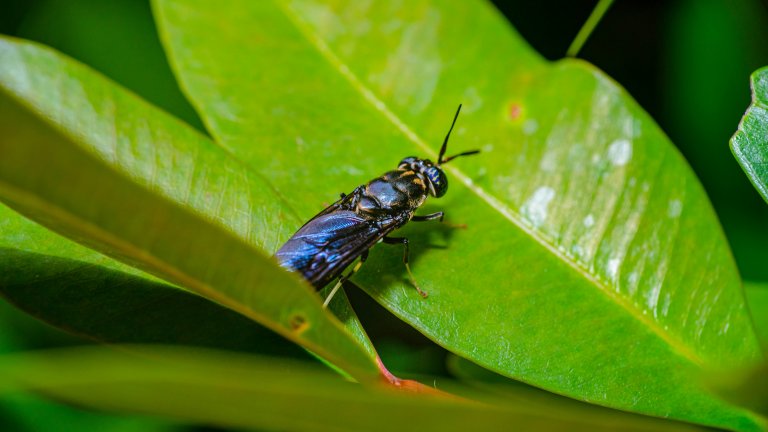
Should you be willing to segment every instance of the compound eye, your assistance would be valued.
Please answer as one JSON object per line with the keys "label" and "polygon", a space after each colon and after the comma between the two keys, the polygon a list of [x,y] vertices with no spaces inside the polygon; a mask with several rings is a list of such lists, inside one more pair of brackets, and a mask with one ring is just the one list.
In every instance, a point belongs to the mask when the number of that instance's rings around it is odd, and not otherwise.
{"label": "compound eye", "polygon": [[399,163],[398,168],[402,169],[405,168],[410,168],[411,166],[417,159],[416,157],[406,157]]}
{"label": "compound eye", "polygon": [[447,178],[444,172],[440,168],[432,166],[425,170],[425,173],[429,182],[431,186],[430,191],[436,197],[442,197],[447,191],[448,187],[448,183]]}

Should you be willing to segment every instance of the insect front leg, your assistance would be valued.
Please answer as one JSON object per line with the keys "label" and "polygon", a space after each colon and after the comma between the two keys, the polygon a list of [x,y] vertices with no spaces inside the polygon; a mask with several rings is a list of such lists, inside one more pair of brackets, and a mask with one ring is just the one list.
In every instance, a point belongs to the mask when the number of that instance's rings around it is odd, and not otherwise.
{"label": "insect front leg", "polygon": [[387,244],[401,244],[404,246],[404,250],[403,261],[412,283],[422,297],[426,298],[429,294],[420,288],[416,282],[409,265],[409,239],[402,237],[383,237],[383,242]]}
{"label": "insect front leg", "polygon": [[339,278],[336,284],[329,294],[326,298],[323,304],[323,308],[326,308],[329,303],[343,283],[350,279],[362,266],[362,265],[366,260],[368,256],[368,249],[361,254],[359,261],[346,276],[342,275]]}

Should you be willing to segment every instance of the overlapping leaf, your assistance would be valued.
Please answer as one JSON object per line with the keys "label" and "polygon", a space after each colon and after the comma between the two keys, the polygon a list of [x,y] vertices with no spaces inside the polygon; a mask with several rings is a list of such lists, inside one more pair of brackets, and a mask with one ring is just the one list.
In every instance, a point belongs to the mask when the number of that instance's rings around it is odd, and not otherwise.
{"label": "overlapping leaf", "polygon": [[[101,341],[115,343],[162,343],[212,347],[265,354],[282,354],[301,355],[301,350],[297,346],[245,317],[205,299],[157,280],[58,236],[2,207],[0,211],[0,223],[3,227],[0,243],[8,244],[0,247],[0,294],[15,305],[30,314],[67,331]],[[26,241],[15,239],[20,233],[29,237]],[[67,253],[68,259],[55,255]],[[40,242],[31,240],[34,235]]]}
{"label": "overlapping leaf", "polygon": [[138,356],[101,349],[78,349],[0,356],[0,395],[20,389],[40,391],[66,401],[100,408],[161,416],[186,422],[249,430],[348,431],[435,430],[447,431],[482,430],[502,430],[512,425],[523,430],[609,431],[619,429],[629,431],[658,431],[695,430],[694,426],[627,414],[585,405],[568,412],[553,412],[547,401],[502,408],[489,403],[471,403],[458,399],[441,399],[394,393],[381,388],[368,388],[340,381],[332,373],[295,362],[285,362],[278,367],[269,359],[207,351],[160,348],[143,348]]}
{"label": "overlapping leaf", "polygon": [[751,76],[752,102],[739,125],[738,131],[733,136],[730,143],[732,152],[752,183],[764,199],[768,202],[768,66],[754,72]]}
{"label": "overlapping leaf", "polygon": [[[261,248],[270,249],[288,232],[284,224],[296,219],[271,187],[203,136],[84,67],[35,44],[2,39],[0,43],[0,195],[4,201],[22,213],[99,250],[184,286],[255,320],[324,357],[359,379],[375,379],[374,360],[344,331],[338,321],[320,307],[319,299],[308,287],[278,268]],[[15,230],[21,223],[12,217],[3,221],[11,234],[4,233],[3,243],[12,247],[31,233],[26,230]],[[20,259],[21,269],[30,270],[26,256],[4,253],[4,260]],[[62,242],[43,233],[44,248],[56,249]],[[79,258],[71,255],[72,246],[52,253],[61,258]]]}
{"label": "overlapping leaf", "polygon": [[612,81],[588,64],[571,60],[551,64],[537,56],[485,2],[319,2],[309,0],[211,3],[199,1],[157,0],[155,8],[171,61],[184,88],[214,137],[246,164],[264,173],[307,219],[326,202],[396,165],[402,156],[434,156],[457,103],[466,104],[448,153],[479,147],[484,154],[450,163],[450,192],[440,201],[429,202],[425,212],[444,208],[450,220],[467,224],[467,231],[422,225],[407,227],[402,234],[411,237],[414,273],[431,297],[421,300],[403,275],[400,250],[377,247],[356,281],[376,299],[439,344],[490,369],[562,394],[613,407],[739,429],[757,427],[752,415],[724,404],[695,381],[700,368],[731,366],[758,358],[759,352],[729,249],[707,197],[689,167],[646,113]]}

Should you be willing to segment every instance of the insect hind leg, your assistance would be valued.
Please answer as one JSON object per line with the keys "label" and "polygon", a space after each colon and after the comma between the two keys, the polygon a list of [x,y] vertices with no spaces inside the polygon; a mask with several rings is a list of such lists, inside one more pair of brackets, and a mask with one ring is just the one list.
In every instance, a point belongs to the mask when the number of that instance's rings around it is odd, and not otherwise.
{"label": "insect hind leg", "polygon": [[323,308],[326,308],[341,286],[355,274],[362,266],[362,265],[366,260],[368,256],[368,251],[366,250],[360,255],[360,260],[345,277],[345,275],[340,276],[335,286],[330,292],[326,298],[323,304]]}
{"label": "insect hind leg", "polygon": [[409,239],[402,237],[384,237],[383,242],[387,244],[401,244],[404,246],[404,250],[403,261],[407,271],[412,284],[417,290],[420,295],[424,298],[428,297],[428,293],[422,290],[416,282],[412,272],[410,268],[409,261]]}

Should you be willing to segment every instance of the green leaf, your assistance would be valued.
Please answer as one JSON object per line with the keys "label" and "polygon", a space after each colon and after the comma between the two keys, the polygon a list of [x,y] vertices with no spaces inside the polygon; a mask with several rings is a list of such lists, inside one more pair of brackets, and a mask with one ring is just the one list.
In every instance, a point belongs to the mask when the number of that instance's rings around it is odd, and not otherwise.
{"label": "green leaf", "polygon": [[518,407],[533,407],[545,405],[551,409],[561,414],[570,412],[575,413],[583,411],[590,404],[548,392],[521,382],[513,380],[492,372],[458,356],[453,355],[448,358],[447,366],[452,375],[458,378],[462,384],[478,391],[484,392],[499,400],[503,400]]}
{"label": "green leaf", "polygon": [[768,66],[754,72],[751,76],[752,102],[741,121],[737,131],[731,139],[730,143],[733,154],[752,183],[766,202],[768,202]]}
{"label": "green leaf", "polygon": [[44,44],[73,58],[104,74],[117,83],[133,91],[155,106],[173,114],[199,130],[203,129],[201,122],[180,91],[167,62],[157,35],[149,3],[129,0],[114,0],[106,2],[99,0],[72,0],[65,3],[44,1],[39,5],[28,9],[15,35]]}
{"label": "green leaf", "polygon": [[[11,212],[7,207],[0,205],[0,270],[0,294],[17,307],[59,328],[100,341],[112,343],[157,343],[190,345],[275,355],[302,356],[302,350],[274,333],[243,316],[193,294],[156,280],[150,276],[137,274],[136,270],[121,265],[99,254],[60,237]],[[9,233],[27,235],[27,241],[11,241]],[[58,251],[49,250],[43,245],[54,246]],[[66,254],[70,258],[58,257],[57,254]],[[31,241],[32,236],[38,238],[41,242]],[[12,243],[13,247],[6,247],[5,243]],[[35,253],[26,249],[39,249]]]}
{"label": "green leaf", "polygon": [[0,164],[0,198],[11,207],[53,229],[120,260],[125,261],[207,297],[258,322],[327,359],[359,380],[373,380],[377,378],[375,362],[330,313],[326,312],[311,287],[279,268],[263,249],[272,250],[287,232],[286,224],[296,219],[271,186],[200,134],[77,63],[38,45],[4,38],[0,40]]}
{"label": "green leaf", "polygon": [[756,359],[760,354],[728,245],[705,193],[689,167],[655,123],[620,87],[592,66],[576,59],[550,63],[537,56],[497,13],[482,1],[452,2],[418,1],[400,5],[389,2],[243,1],[220,2],[157,0],[154,5],[164,43],[181,84],[213,136],[247,165],[266,174],[306,220],[335,197],[396,166],[403,156],[435,157],[457,103],[465,103],[448,154],[481,147],[482,155],[457,160],[446,167],[452,186],[444,199],[426,204],[424,211],[446,210],[449,220],[468,224],[466,230],[412,223],[401,232],[411,240],[413,272],[430,297],[422,300],[405,278],[400,248],[377,246],[355,280],[375,299],[442,346],[489,369],[561,394],[612,407],[740,430],[757,427],[753,415],[727,405],[699,385],[697,375],[702,368],[727,367]]}
{"label": "green leaf", "polygon": [[746,295],[757,334],[759,337],[764,349],[768,348],[768,283],[745,282],[745,289]]}
{"label": "green leaf", "polygon": [[576,431],[627,430],[695,430],[692,426],[583,405],[577,410],[554,412],[547,402],[502,408],[489,403],[470,403],[463,399],[426,397],[393,392],[381,387],[366,388],[352,383],[339,382],[338,377],[327,371],[296,362],[284,361],[278,367],[272,359],[198,350],[153,347],[141,350],[139,356],[103,349],[74,349],[0,356],[0,394],[21,390],[38,391],[64,401],[111,411],[157,415],[181,421],[241,429],[315,431],[364,431],[418,430],[429,431],[502,430],[512,425],[521,430],[572,430]]}
{"label": "green leaf", "polygon": [[709,377],[710,385],[715,390],[725,399],[741,406],[746,407],[754,412],[761,414],[764,422],[764,430],[768,424],[768,363],[764,363],[745,369],[737,369],[721,374]]}
{"label": "green leaf", "polygon": [[[365,347],[369,355],[373,358],[377,358],[378,355],[373,346],[366,332],[358,318],[356,313],[352,307],[342,287],[332,299],[328,307],[340,321],[344,324],[346,329],[353,337],[359,341],[361,346]],[[331,284],[319,292],[322,298],[327,298],[334,285]]]}
{"label": "green leaf", "polygon": [[138,416],[116,416],[99,412],[87,411],[81,407],[74,407],[61,404],[26,395],[13,395],[0,398],[0,422],[5,430],[20,432],[51,431],[75,431],[96,430],[104,432],[181,432],[178,427],[170,421]]}

